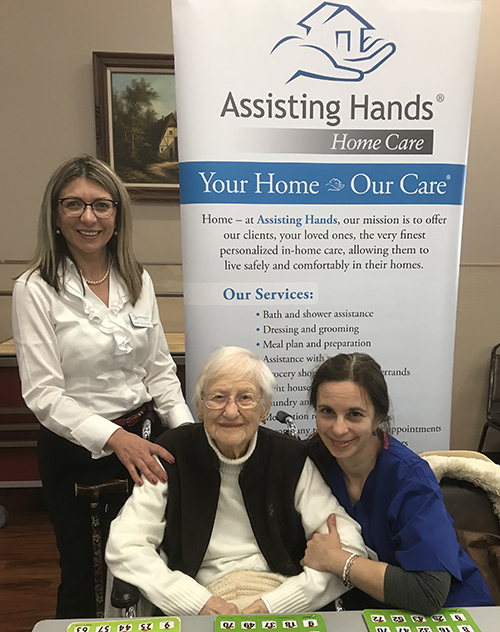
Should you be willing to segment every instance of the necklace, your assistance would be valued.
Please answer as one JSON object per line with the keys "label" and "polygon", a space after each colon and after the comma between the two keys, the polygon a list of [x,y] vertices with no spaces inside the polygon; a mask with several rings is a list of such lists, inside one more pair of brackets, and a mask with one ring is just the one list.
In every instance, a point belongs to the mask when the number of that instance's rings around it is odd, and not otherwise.
{"label": "necklace", "polygon": [[108,263],[106,272],[103,277],[98,280],[89,280],[81,274],[88,285],[98,285],[103,283],[108,277],[111,269],[112,263],[112,261],[110,257],[108,257]]}

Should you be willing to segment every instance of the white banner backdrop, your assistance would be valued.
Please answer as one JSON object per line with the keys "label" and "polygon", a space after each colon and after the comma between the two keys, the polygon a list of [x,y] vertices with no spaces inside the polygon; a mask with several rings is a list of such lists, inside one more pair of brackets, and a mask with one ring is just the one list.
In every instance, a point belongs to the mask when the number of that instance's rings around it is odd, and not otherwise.
{"label": "white banner backdrop", "polygon": [[195,376],[211,352],[220,345],[242,345],[254,351],[268,363],[279,383],[271,415],[281,408],[291,413],[305,437],[315,425],[313,412],[306,403],[311,371],[323,360],[340,352],[366,352],[378,359],[387,377],[394,410],[394,434],[417,451],[448,447],[458,271],[468,135],[481,0],[353,0],[347,5],[317,0],[172,0],[180,153],[181,200],[188,398],[192,395]]}

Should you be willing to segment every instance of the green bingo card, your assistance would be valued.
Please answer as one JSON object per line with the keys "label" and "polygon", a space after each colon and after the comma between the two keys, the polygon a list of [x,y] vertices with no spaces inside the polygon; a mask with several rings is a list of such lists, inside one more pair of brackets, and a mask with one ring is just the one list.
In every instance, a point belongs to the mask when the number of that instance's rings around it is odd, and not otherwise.
{"label": "green bingo card", "polygon": [[443,608],[434,615],[426,616],[403,610],[363,610],[363,616],[370,632],[482,632],[466,609],[460,608]]}
{"label": "green bingo card", "polygon": [[180,632],[181,628],[181,620],[177,617],[170,617],[164,616],[162,617],[153,617],[137,619],[119,620],[84,622],[73,623],[68,626],[67,632],[157,632],[165,630],[169,630],[172,632]]}
{"label": "green bingo card", "polygon": [[306,630],[310,630],[314,632],[328,632],[322,615],[316,614],[278,615],[268,614],[266,615],[221,615],[217,616],[215,621],[214,632],[232,631],[239,632],[247,630],[261,632],[268,630],[275,630],[278,632],[283,632],[283,630],[297,630],[297,632],[302,632]]}

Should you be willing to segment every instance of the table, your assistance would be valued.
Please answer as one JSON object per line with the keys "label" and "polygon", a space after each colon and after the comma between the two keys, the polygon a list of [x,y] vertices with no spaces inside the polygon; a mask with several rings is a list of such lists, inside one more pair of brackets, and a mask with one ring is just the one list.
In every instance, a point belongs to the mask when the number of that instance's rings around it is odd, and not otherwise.
{"label": "table", "polygon": [[[343,612],[321,612],[329,632],[368,632],[360,611],[345,611]],[[467,609],[473,617],[482,632],[498,632],[500,628],[500,606],[493,606],[489,607],[471,607]],[[181,632],[213,632],[215,616],[190,616],[181,618]],[[31,632],[64,632],[72,620],[45,620],[37,623]]]}

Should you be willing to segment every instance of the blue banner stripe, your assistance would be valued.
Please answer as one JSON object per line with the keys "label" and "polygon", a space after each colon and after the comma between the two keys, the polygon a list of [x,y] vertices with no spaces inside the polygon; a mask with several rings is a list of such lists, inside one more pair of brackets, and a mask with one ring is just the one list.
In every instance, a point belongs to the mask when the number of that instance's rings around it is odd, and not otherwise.
{"label": "blue banner stripe", "polygon": [[466,167],[459,164],[448,164],[308,163],[242,162],[216,162],[196,161],[181,163],[179,167],[181,204],[313,204],[346,205],[359,204],[382,205],[463,205]]}

